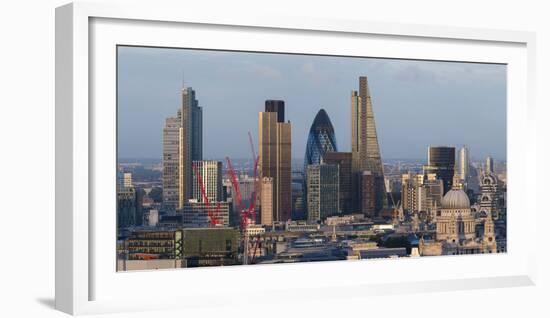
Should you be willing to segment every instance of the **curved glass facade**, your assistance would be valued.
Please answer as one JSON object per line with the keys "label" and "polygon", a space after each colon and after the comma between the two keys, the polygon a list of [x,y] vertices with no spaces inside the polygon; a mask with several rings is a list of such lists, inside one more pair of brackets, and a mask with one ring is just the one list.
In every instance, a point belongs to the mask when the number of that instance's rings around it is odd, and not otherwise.
{"label": "curved glass facade", "polygon": [[323,155],[328,152],[337,152],[337,146],[334,130],[328,115],[324,109],[321,109],[317,114],[313,122],[309,132],[304,160],[304,171],[307,171],[307,165],[320,164]]}

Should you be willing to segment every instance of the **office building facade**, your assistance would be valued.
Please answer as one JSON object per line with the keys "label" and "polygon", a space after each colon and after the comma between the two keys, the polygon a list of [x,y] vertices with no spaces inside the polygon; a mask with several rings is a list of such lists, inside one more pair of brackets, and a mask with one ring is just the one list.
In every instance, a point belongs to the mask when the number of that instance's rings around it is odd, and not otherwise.
{"label": "office building facade", "polygon": [[363,171],[360,176],[360,210],[363,215],[369,218],[372,218],[376,216],[376,191],[375,178],[374,174],[369,171]]}
{"label": "office building facade", "polygon": [[224,201],[223,195],[222,162],[213,160],[203,160],[199,161],[193,161],[193,185],[192,183],[193,194],[192,198],[198,202],[205,202],[203,195],[202,196],[201,181],[204,190],[209,202],[218,202]]}
{"label": "office building facade", "polygon": [[274,222],[273,215],[273,211],[274,203],[273,205],[274,198],[273,181],[273,177],[262,177],[260,185],[260,205],[261,209],[260,216],[260,223],[263,225],[270,225]]}
{"label": "office building facade", "polygon": [[353,212],[352,205],[352,152],[326,152],[323,157],[323,162],[330,164],[335,164],[339,166],[339,209],[341,213],[349,213]]}
{"label": "office building facade", "polygon": [[307,182],[307,207],[308,221],[315,222],[325,219],[326,217],[339,214],[339,165],[333,164],[322,163],[317,165],[308,165],[306,174]]}
{"label": "office building facade", "polygon": [[212,201],[207,204],[204,202],[196,202],[195,200],[191,200],[185,204],[180,212],[182,216],[182,221],[184,225],[194,227],[208,227],[215,223],[218,226],[230,226],[230,211],[231,207],[229,202],[220,202]]}
{"label": "office building facade", "polygon": [[291,219],[292,199],[291,176],[291,126],[290,122],[284,122],[284,101],[278,101],[268,100],[266,103],[266,112],[259,112],[259,166],[261,178],[272,178],[273,186],[273,200],[271,208],[274,221],[286,221]]}

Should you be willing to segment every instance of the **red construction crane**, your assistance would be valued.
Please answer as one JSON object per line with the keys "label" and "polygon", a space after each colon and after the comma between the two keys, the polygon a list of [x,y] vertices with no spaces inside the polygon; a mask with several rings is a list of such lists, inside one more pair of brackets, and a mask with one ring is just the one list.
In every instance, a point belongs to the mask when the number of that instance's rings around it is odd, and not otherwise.
{"label": "red construction crane", "polygon": [[[242,205],[242,196],[240,190],[238,179],[232,164],[230,158],[226,157],[227,164],[234,195],[236,209],[240,212],[240,226],[243,237],[244,244],[246,244],[245,250],[248,250],[249,245],[247,229],[249,224],[256,219],[255,210],[255,204],[257,199],[258,189],[258,174],[259,156],[256,155],[253,139],[251,134],[249,131],[249,141],[253,158],[253,190],[251,194],[250,202],[247,208]],[[255,256],[260,240],[260,235],[258,235],[253,243],[253,254],[249,256],[246,251],[244,257],[252,263],[255,261]]]}

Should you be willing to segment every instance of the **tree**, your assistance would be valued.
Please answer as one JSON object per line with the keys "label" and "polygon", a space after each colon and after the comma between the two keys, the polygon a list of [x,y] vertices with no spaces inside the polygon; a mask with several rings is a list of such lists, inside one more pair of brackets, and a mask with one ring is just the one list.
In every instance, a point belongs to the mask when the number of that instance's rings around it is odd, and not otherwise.
{"label": "tree", "polygon": [[384,247],[392,248],[399,247],[405,247],[409,255],[411,252],[412,247],[410,242],[407,237],[403,236],[395,237],[391,237],[391,236],[385,239],[382,243]]}

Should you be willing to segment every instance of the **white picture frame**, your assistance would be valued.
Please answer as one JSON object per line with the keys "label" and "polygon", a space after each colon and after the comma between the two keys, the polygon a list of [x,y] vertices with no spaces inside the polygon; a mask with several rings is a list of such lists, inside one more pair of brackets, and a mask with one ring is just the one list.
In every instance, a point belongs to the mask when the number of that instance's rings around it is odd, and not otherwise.
{"label": "white picture frame", "polygon": [[[215,15],[211,12],[187,12],[184,4],[151,8],[143,5],[119,6],[115,2],[108,4],[73,3],[56,9],[56,308],[67,313],[80,314],[173,307],[227,305],[239,298],[238,292],[262,291],[250,294],[250,302],[276,295],[279,299],[316,299],[328,297],[326,291],[330,288],[334,297],[389,294],[398,289],[406,292],[451,290],[530,285],[536,282],[536,250],[524,234],[534,235],[536,210],[535,203],[527,198],[526,185],[535,183],[535,167],[526,161],[535,155],[534,85],[535,79],[535,33],[342,20],[296,18],[285,16]],[[131,273],[116,273],[112,260],[115,242],[109,234],[102,238],[94,234],[114,231],[114,200],[109,200],[115,185],[114,169],[110,168],[116,152],[114,139],[116,91],[115,86],[116,44],[313,53],[420,59],[439,59],[508,64],[507,115],[509,183],[509,249],[505,255],[483,255],[360,262],[328,262],[312,264],[248,266]],[[148,290],[136,293],[136,281]],[[112,211],[111,220],[109,214],[93,213],[99,209]],[[369,50],[355,43],[369,43]],[[187,39],[177,37],[184,29]],[[325,274],[322,282],[314,278]],[[265,279],[266,285],[254,284]],[[342,44],[329,46],[325,43]]]}

